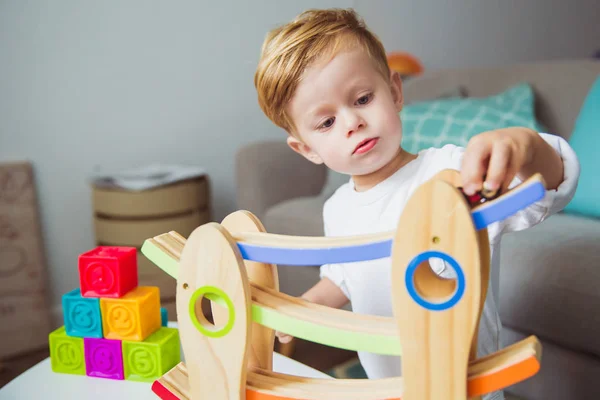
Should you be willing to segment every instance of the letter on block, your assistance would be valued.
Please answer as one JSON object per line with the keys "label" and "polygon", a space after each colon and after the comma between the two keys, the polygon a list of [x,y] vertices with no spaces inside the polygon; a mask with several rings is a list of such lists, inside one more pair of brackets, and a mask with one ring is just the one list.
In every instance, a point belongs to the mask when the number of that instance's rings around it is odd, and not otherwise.
{"label": "letter on block", "polygon": [[137,258],[136,249],[132,247],[122,247],[100,246],[92,250],[80,255],[78,260],[80,284],[82,296],[87,297],[102,297],[117,298],[124,295],[138,285],[138,279]]}
{"label": "letter on block", "polygon": [[86,375],[86,367],[84,357],[84,344],[82,338],[68,336],[64,326],[62,326],[49,334],[49,349],[51,361],[51,367],[54,372],[79,375]]}
{"label": "letter on block", "polygon": [[177,329],[163,327],[141,342],[127,341],[123,341],[123,355],[125,375],[125,379],[134,381],[151,382],[158,379],[181,361],[179,333]]}
{"label": "letter on block", "polygon": [[83,338],[84,345],[86,368],[87,375],[93,377],[105,378],[119,380],[124,380],[124,375],[122,352],[122,342],[118,340],[101,339],[93,338]]}
{"label": "letter on block", "polygon": [[116,299],[108,298],[100,298],[100,304],[103,322],[103,328],[104,338],[119,340],[142,341],[161,327],[161,322],[159,288],[154,286],[139,286],[121,298]]}
{"label": "letter on block", "polygon": [[102,321],[100,310],[100,303],[98,298],[86,298],[81,296],[80,289],[78,288],[63,295],[62,300],[64,323],[67,336],[103,338]]}

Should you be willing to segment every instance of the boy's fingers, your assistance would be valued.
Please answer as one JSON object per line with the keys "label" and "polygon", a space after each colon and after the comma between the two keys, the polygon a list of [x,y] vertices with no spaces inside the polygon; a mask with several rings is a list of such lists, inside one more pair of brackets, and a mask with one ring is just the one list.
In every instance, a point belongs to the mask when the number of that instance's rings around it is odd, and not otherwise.
{"label": "boy's fingers", "polygon": [[500,188],[501,193],[505,193],[508,189],[510,185],[510,184],[515,177],[518,171],[511,167],[512,168],[508,169],[505,175],[505,179]]}
{"label": "boy's fingers", "polygon": [[488,141],[479,140],[471,142],[465,151],[461,168],[461,176],[463,184],[463,190],[468,195],[473,195],[482,188],[483,180],[483,176],[485,175],[487,162],[491,151],[491,146]]}
{"label": "boy's fingers", "polygon": [[292,338],[290,335],[276,331],[275,334],[278,339],[281,343],[288,343]]}
{"label": "boy's fingers", "polygon": [[507,170],[510,164],[511,154],[511,147],[503,142],[497,142],[493,147],[486,175],[486,179],[482,186],[484,190],[492,192],[497,191],[502,185],[506,177]]}
{"label": "boy's fingers", "polygon": [[285,335],[286,336],[281,336],[279,337],[279,341],[284,344],[289,343],[291,340],[292,339],[291,336]]}

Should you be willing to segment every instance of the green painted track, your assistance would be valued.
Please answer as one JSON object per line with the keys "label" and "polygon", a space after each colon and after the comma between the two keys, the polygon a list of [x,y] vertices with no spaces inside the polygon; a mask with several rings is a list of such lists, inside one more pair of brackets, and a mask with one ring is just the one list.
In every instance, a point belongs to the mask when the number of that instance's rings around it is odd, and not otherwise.
{"label": "green painted track", "polygon": [[[367,332],[358,325],[355,330],[349,331],[328,324],[327,313],[323,314],[320,324],[297,318],[290,317],[275,310],[254,302],[251,307],[253,321],[277,331],[284,332],[295,337],[333,347],[356,351],[361,351],[389,355],[401,355],[401,348],[398,336],[377,334]],[[179,262],[149,241],[145,241],[141,251],[148,259],[173,278],[177,279],[179,266]],[[209,300],[222,303],[221,299],[208,295]],[[356,315],[348,311],[343,311],[349,314],[349,319],[356,319]]]}

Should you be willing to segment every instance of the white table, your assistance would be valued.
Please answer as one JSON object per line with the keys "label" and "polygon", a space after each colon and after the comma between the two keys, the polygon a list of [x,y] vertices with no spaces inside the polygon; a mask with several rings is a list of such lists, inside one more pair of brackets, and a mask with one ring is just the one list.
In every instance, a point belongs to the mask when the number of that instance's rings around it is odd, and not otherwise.
{"label": "white table", "polygon": [[[50,359],[47,358],[28,370],[0,389],[0,400],[25,400],[34,399],[57,400],[147,400],[156,400],[160,398],[151,391],[151,383],[146,383],[131,381],[96,378],[79,375],[62,374],[53,372],[51,368]],[[273,371],[300,376],[320,378],[331,378],[330,376],[282,355],[278,353],[273,353]],[[172,322],[168,326],[176,326]]]}

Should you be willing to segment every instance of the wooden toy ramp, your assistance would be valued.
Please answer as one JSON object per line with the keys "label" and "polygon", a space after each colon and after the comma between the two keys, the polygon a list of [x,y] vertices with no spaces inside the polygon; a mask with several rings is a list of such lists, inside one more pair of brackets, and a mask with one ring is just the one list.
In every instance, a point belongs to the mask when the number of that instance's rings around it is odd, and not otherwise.
{"label": "wooden toy ramp", "polygon": [[[353,237],[296,237],[268,234],[258,219],[244,210],[233,213],[219,223],[210,223],[197,227],[187,240],[174,231],[146,240],[141,251],[159,267],[177,280],[177,317],[185,360],[154,383],[153,390],[161,399],[234,399],[271,400],[294,399],[369,399],[440,400],[473,398],[516,384],[536,374],[540,367],[541,345],[534,336],[482,358],[477,358],[477,331],[489,280],[489,249],[487,225],[503,219],[541,199],[545,193],[544,181],[537,175],[496,199],[471,208],[461,191],[458,172],[447,170],[420,186],[408,201],[395,232]],[[361,315],[317,305],[279,292],[276,263],[298,266],[360,261],[390,257],[394,317]],[[403,377],[383,379],[319,379],[291,376],[271,371],[275,329],[304,339],[347,349],[401,356]],[[455,273],[456,279],[443,279],[433,272],[427,260],[441,258]],[[203,296],[212,302],[214,324],[207,320],[200,306]]]}

